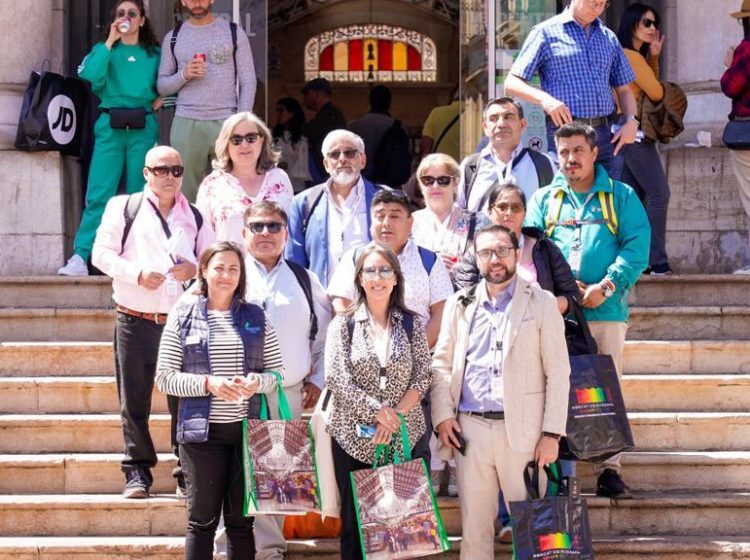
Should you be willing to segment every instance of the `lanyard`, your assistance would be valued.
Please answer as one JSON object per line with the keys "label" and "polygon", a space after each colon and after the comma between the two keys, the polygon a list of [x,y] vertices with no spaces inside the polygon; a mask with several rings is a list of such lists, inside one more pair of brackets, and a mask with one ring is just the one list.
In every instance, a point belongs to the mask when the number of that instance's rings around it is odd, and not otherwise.
{"label": "lanyard", "polygon": [[579,207],[579,202],[576,196],[574,195],[567,193],[575,212],[575,216],[574,243],[580,246],[581,240],[581,227],[579,226],[589,223],[589,221],[583,221],[583,214],[588,203],[593,199],[597,192],[591,191],[583,202]]}
{"label": "lanyard", "polygon": [[504,358],[503,351],[503,340],[508,321],[508,316],[512,302],[509,302],[504,311],[500,312],[496,310],[492,310],[492,322],[495,332],[495,339],[493,347],[493,368],[492,372],[493,376],[500,376],[500,367]]}
{"label": "lanyard", "polygon": [[[390,314],[388,320],[388,327],[379,333],[375,330],[372,319],[371,317],[368,321],[368,327],[375,351],[379,364],[379,379],[378,383],[380,392],[386,390],[387,375],[387,371],[386,367],[388,358],[390,354],[391,338],[391,325]],[[384,360],[380,361],[380,357],[378,350],[381,346],[383,336],[385,336],[385,347]]]}

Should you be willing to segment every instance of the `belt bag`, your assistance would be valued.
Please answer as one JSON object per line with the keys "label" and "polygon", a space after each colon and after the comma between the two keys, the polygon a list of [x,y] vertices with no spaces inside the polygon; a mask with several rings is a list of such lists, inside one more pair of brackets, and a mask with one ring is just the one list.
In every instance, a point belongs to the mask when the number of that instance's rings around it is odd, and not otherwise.
{"label": "belt bag", "polygon": [[114,129],[144,129],[147,111],[143,108],[136,108],[132,109],[122,108],[112,108],[108,110],[110,117],[110,126]]}
{"label": "belt bag", "polygon": [[736,118],[728,122],[724,130],[722,139],[727,148],[735,150],[750,150],[750,118],[744,117],[742,118]]}

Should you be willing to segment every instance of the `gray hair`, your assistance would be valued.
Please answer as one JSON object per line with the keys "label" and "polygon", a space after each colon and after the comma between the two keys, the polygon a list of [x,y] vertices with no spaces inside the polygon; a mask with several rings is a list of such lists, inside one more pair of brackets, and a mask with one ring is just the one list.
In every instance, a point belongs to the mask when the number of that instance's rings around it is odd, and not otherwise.
{"label": "gray hair", "polygon": [[356,134],[345,129],[337,129],[330,132],[323,141],[321,151],[324,157],[326,157],[331,147],[336,141],[344,139],[352,143],[360,153],[365,154],[365,144],[362,138]]}

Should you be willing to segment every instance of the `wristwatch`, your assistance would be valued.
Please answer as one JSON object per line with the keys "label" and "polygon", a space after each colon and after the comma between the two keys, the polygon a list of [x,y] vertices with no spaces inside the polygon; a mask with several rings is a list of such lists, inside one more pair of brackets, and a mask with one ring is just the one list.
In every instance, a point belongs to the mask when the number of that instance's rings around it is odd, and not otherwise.
{"label": "wristwatch", "polygon": [[544,436],[552,438],[558,441],[561,439],[561,436],[562,435],[544,431],[542,433],[543,437]]}
{"label": "wristwatch", "polygon": [[615,287],[613,283],[605,279],[600,284],[601,289],[603,294],[605,298],[609,298],[613,296],[615,292]]}

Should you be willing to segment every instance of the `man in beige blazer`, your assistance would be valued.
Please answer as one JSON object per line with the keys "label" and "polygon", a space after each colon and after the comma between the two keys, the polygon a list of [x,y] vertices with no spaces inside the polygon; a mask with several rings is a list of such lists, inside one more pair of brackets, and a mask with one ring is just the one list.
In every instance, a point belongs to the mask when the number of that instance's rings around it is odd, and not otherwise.
{"label": "man in beige blazer", "polygon": [[498,512],[498,491],[502,489],[507,502],[527,499],[522,470],[531,459],[543,466],[557,460],[559,438],[564,435],[566,426],[570,370],[563,323],[554,296],[515,274],[520,252],[517,237],[505,227],[494,225],[478,230],[474,243],[482,279],[476,287],[460,291],[446,301],[440,333],[433,360],[432,417],[439,435],[441,457],[448,460],[459,447],[462,438],[466,443],[465,455],[456,453],[462,528],[461,560],[491,560],[494,556],[494,522]]}

